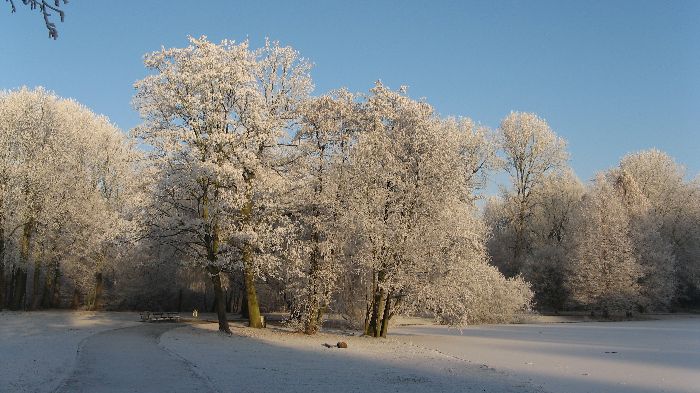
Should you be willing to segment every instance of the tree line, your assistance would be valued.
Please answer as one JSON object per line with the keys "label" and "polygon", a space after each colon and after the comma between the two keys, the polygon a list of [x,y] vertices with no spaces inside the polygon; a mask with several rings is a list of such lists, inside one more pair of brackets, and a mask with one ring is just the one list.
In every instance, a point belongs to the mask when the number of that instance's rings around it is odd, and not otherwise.
{"label": "tree line", "polygon": [[[507,276],[521,275],[532,285],[538,309],[553,311],[572,309],[586,310],[601,315],[653,311],[667,311],[677,308],[697,306],[700,293],[700,179],[688,180],[684,168],[666,153],[653,149],[625,155],[616,167],[598,173],[590,184],[583,184],[565,164],[566,153],[563,144],[542,120],[533,115],[512,115],[500,125],[504,143],[505,165],[512,178],[512,187],[487,201],[484,216],[492,230],[488,248],[493,262]],[[516,117],[521,123],[514,133],[511,124]]]}
{"label": "tree line", "polygon": [[[192,307],[192,297],[203,296],[202,306],[217,313],[220,331],[230,332],[226,313],[235,311],[247,314],[250,327],[262,327],[262,311],[287,311],[287,323],[308,334],[317,332],[327,314],[340,315],[374,337],[386,337],[392,316],[404,314],[427,316],[452,325],[509,321],[531,308],[550,309],[580,308],[608,313],[624,310],[659,310],[697,299],[700,208],[698,183],[687,181],[681,167],[665,154],[654,150],[625,157],[618,168],[602,173],[589,187],[582,184],[566,166],[565,142],[534,114],[513,112],[493,131],[466,118],[440,117],[426,101],[412,99],[403,87],[395,91],[379,82],[365,94],[341,89],[313,97],[310,63],[291,48],[268,40],[262,48],[250,48],[248,42],[213,42],[191,37],[189,46],[148,53],[143,60],[150,74],[136,83],[133,103],[143,121],[126,136],[105,118],[42,89],[23,89],[0,93],[0,308],[27,309],[74,306],[94,309],[175,308]],[[478,205],[489,175],[506,170],[513,181],[481,209]]]}

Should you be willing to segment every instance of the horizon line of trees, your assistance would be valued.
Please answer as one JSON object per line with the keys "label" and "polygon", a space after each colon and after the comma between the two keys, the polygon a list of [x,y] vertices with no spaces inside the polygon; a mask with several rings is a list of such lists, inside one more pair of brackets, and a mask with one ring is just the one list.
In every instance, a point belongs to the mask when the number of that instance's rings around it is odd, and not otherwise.
{"label": "horizon line of trees", "polygon": [[[289,324],[308,334],[316,333],[328,314],[338,314],[373,337],[385,337],[394,315],[422,315],[450,325],[510,321],[527,310],[585,310],[607,315],[637,311],[659,311],[698,303],[700,283],[700,181],[687,179],[682,167],[662,151],[650,150],[625,156],[618,167],[601,173],[589,186],[581,183],[567,165],[566,143],[536,114],[511,112],[494,131],[465,118],[439,117],[427,102],[410,98],[404,88],[395,91],[378,82],[366,94],[340,90],[312,97],[311,65],[292,48],[268,41],[258,50],[229,40],[216,44],[203,37],[190,39],[190,46],[150,52],[143,60],[151,74],[135,84],[134,106],[144,121],[128,135],[84,107],[39,88],[0,92],[0,308],[29,309],[72,306],[92,309],[201,308],[217,312],[220,331],[229,332],[227,312],[247,314],[250,327],[262,327],[262,311],[287,311]],[[477,205],[489,174],[505,170],[512,180],[480,210]]]}
{"label": "horizon line of trees", "polygon": [[[590,184],[583,184],[561,160],[548,163],[547,170],[537,170],[537,158],[523,158],[547,150],[542,146],[536,146],[543,138],[535,137],[517,147],[519,153],[507,153],[509,170],[513,180],[513,188],[487,200],[483,214],[493,231],[488,246],[492,261],[507,276],[521,275],[532,285],[537,309],[549,311],[585,310],[605,316],[612,314],[669,310],[697,306],[700,299],[700,178],[688,180],[683,167],[662,151],[651,149],[624,156],[616,167],[598,173]],[[518,187],[520,179],[528,179],[526,187]]]}

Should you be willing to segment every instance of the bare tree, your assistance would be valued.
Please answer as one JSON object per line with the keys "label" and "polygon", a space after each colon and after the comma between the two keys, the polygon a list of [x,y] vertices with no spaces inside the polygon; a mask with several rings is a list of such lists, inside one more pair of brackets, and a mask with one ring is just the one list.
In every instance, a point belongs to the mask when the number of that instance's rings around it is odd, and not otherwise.
{"label": "bare tree", "polygon": [[[54,15],[50,11],[57,13],[59,16],[62,23],[65,18],[65,13],[61,8],[60,10],[61,3],[67,4],[69,0],[54,0],[52,5],[45,0],[22,0],[22,3],[29,6],[31,10],[39,9],[42,14],[49,34],[49,38],[57,39],[58,33],[55,23],[51,22],[50,16]],[[5,0],[10,3],[12,13],[16,13],[16,6],[13,0]]]}

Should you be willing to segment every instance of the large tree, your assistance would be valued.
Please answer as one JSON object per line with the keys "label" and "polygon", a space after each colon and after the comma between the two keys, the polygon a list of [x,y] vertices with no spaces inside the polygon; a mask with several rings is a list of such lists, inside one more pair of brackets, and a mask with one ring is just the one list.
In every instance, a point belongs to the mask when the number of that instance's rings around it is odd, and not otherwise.
{"label": "large tree", "polygon": [[630,234],[630,221],[628,212],[618,189],[602,175],[598,175],[591,191],[585,196],[580,214],[577,218],[576,243],[566,284],[571,296],[572,304],[596,311],[606,316],[622,312],[631,312],[640,300],[639,280],[644,272],[638,261]]}
{"label": "large tree", "polygon": [[567,160],[566,144],[564,140],[556,135],[545,120],[532,113],[512,112],[502,120],[499,129],[500,142],[505,160],[505,169],[510,176],[512,186],[504,192],[505,199],[509,200],[506,206],[510,207],[508,221],[513,233],[513,242],[509,246],[511,250],[510,255],[506,260],[496,261],[504,273],[508,276],[514,276],[520,273],[523,264],[529,253],[529,245],[527,241],[527,225],[535,204],[535,195],[539,186],[545,181],[547,174],[559,171]]}
{"label": "large tree", "polygon": [[[568,296],[564,283],[568,272],[574,245],[574,233],[576,215],[581,206],[581,201],[586,188],[570,170],[565,172],[548,174],[536,192],[533,208],[528,224],[528,241],[530,245],[530,253],[526,259],[522,268],[522,272],[525,279],[532,284],[537,307],[541,309],[560,310],[564,308]],[[500,240],[494,238],[494,243]]]}
{"label": "large tree", "polygon": [[[665,153],[656,149],[652,149],[627,155],[621,161],[617,173],[620,178],[624,174],[625,184],[631,185],[631,195],[637,203],[632,205],[637,211],[637,215],[645,228],[658,234],[653,235],[657,244],[662,240],[663,246],[655,250],[669,253],[663,248],[669,247],[674,259],[673,263],[666,258],[658,259],[649,272],[647,281],[650,287],[658,289],[667,288],[669,284],[676,284],[673,300],[681,303],[700,300],[700,219],[700,183],[686,180],[685,169]],[[675,278],[667,279],[668,272],[675,272]],[[660,285],[656,280],[664,280],[664,285]],[[649,244],[646,240],[641,244]]]}
{"label": "large tree", "polygon": [[348,194],[344,227],[352,232],[352,245],[348,247],[355,270],[363,273],[368,287],[365,334],[385,338],[392,316],[398,313],[430,311],[438,320],[458,324],[484,319],[485,315],[481,311],[497,304],[500,312],[490,317],[507,319],[514,310],[526,307],[529,302],[529,290],[520,282],[509,282],[487,263],[484,245],[486,227],[474,216],[473,191],[475,174],[483,164],[481,159],[472,157],[474,138],[478,138],[471,121],[440,120],[427,103],[413,100],[400,91],[393,91],[378,82],[362,104],[362,127],[357,143],[350,156],[350,168],[345,179]]}
{"label": "large tree", "polygon": [[251,327],[262,327],[255,285],[255,277],[266,273],[277,260],[272,254],[279,249],[280,225],[277,221],[286,219],[276,205],[285,183],[283,167],[287,160],[281,146],[290,136],[291,129],[299,116],[297,110],[311,89],[308,63],[302,60],[293,49],[269,42],[260,50],[251,50],[246,42],[237,44],[229,40],[216,45],[204,38],[190,38],[190,47],[166,49],[146,55],[145,65],[156,72],[136,83],[135,103],[145,121],[136,132],[152,149],[150,156],[159,181],[155,188],[154,208],[159,220],[153,222],[161,228],[161,239],[167,240],[209,273],[213,283],[220,331],[229,331],[225,313],[225,300],[221,284],[222,273],[238,263],[242,263]]}
{"label": "large tree", "polygon": [[291,321],[298,323],[301,330],[308,334],[316,333],[321,325],[324,313],[331,307],[332,298],[337,288],[339,276],[347,275],[343,258],[344,231],[338,219],[343,212],[343,178],[348,168],[349,155],[357,137],[359,124],[358,111],[359,104],[355,101],[355,95],[345,90],[340,90],[330,94],[308,100],[303,107],[303,118],[294,140],[299,147],[295,164],[289,174],[295,184],[294,191],[287,196],[292,199],[290,213],[298,227],[296,247],[299,256],[288,250],[290,262],[287,267],[286,294],[290,297],[291,309]]}

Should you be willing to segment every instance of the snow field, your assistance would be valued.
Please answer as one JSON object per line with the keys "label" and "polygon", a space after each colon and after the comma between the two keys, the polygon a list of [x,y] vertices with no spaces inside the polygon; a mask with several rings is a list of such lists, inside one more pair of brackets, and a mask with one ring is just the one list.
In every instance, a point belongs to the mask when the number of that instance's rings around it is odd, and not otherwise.
{"label": "snow field", "polygon": [[[230,336],[216,332],[217,324],[199,324],[171,330],[161,336],[160,345],[175,353],[197,367],[220,392],[231,391],[232,387],[241,392],[330,392],[527,392],[540,391],[536,387],[500,372],[468,363],[436,351],[416,346],[400,338],[378,339],[335,333],[325,333],[309,336],[280,329],[252,330],[239,325],[232,325],[234,335]],[[322,344],[334,345],[339,341],[348,342],[348,349],[328,348]]]}
{"label": "snow field", "polygon": [[73,370],[80,343],[86,338],[102,331],[138,325],[138,313],[105,313],[61,311],[16,312],[2,311],[0,315],[0,392],[53,392]]}

